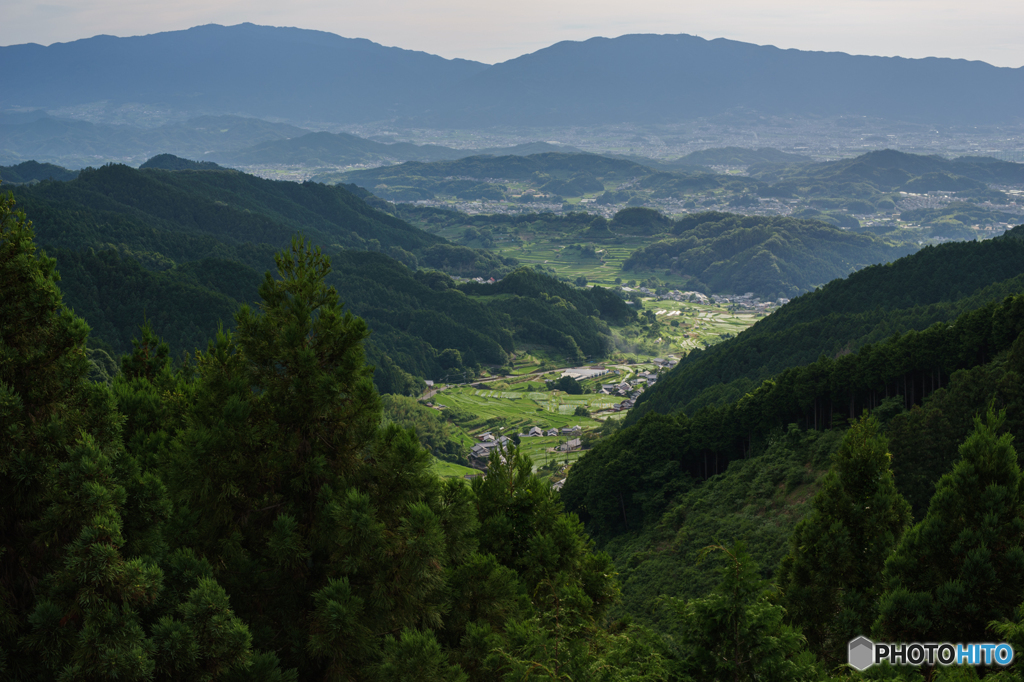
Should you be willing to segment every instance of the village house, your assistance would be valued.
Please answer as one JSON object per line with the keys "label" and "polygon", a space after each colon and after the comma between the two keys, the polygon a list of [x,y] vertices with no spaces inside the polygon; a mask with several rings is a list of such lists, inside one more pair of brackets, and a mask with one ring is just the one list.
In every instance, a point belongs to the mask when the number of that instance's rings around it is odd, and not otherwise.
{"label": "village house", "polygon": [[569,440],[565,443],[559,446],[558,450],[567,452],[579,449],[581,446],[581,438],[574,438]]}

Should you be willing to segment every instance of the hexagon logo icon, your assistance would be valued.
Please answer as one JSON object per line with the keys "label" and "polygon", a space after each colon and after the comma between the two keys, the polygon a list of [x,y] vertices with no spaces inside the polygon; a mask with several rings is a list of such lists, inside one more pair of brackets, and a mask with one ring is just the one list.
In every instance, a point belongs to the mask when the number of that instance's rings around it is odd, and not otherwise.
{"label": "hexagon logo icon", "polygon": [[862,636],[850,641],[848,645],[848,662],[850,666],[859,671],[863,671],[873,664],[874,652],[874,643],[865,637]]}

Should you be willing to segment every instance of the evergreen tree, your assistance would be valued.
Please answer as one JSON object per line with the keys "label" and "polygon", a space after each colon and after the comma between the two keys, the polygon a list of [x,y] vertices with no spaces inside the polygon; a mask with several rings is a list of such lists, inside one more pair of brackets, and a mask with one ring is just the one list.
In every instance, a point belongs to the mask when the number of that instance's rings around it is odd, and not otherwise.
{"label": "evergreen tree", "polygon": [[324,283],[331,264],[321,252],[296,239],[290,252],[277,256],[279,279],[268,275],[259,290],[263,301],[255,311],[244,306],[236,316],[237,332],[222,332],[197,359],[194,395],[181,430],[170,446],[166,470],[177,508],[171,543],[206,555],[241,618],[250,625],[255,648],[274,652],[303,678],[371,679],[378,666],[388,669],[389,651],[420,645],[428,658],[434,638],[415,635],[440,626],[445,609],[447,567],[468,557],[476,546],[467,534],[474,528],[472,496],[461,481],[442,483],[430,469],[430,458],[411,432],[383,423],[381,407],[361,345],[368,333],[365,322],[342,311],[336,291]]}
{"label": "evergreen tree", "polygon": [[479,552],[488,554],[474,560],[474,572],[460,571],[458,583],[469,595],[485,593],[492,596],[487,609],[465,603],[465,597],[457,597],[452,610],[472,609],[475,619],[465,621],[465,632],[454,633],[463,643],[460,659],[473,680],[491,679],[497,674],[502,680],[564,680],[584,678],[604,655],[595,641],[604,614],[618,596],[609,556],[595,551],[576,515],[563,513],[556,492],[533,474],[531,459],[515,447],[492,450],[487,476],[473,481],[479,520]]}
{"label": "evergreen tree", "polygon": [[677,653],[671,667],[677,678],[683,680],[786,681],[819,679],[821,675],[813,655],[804,648],[805,642],[799,631],[784,623],[785,611],[780,605],[773,604],[754,563],[741,542],[730,548],[715,546],[706,548],[705,552],[720,551],[728,557],[721,570],[722,581],[708,597],[686,601],[670,599],[667,604],[674,610],[678,633],[671,641]]}
{"label": "evergreen tree", "polygon": [[154,331],[148,320],[146,320],[140,330],[142,338],[132,339],[133,352],[123,357],[121,364],[121,372],[128,378],[144,377],[152,381],[161,371],[169,368],[170,362],[169,354],[170,350],[169,344],[162,340]]}
{"label": "evergreen tree", "polygon": [[886,563],[883,576],[885,593],[881,596],[874,632],[886,642],[941,641],[961,642],[986,641],[988,623],[1010,617],[1024,589],[1024,482],[1010,434],[997,435],[1005,417],[990,410],[985,421],[975,419],[975,430],[960,447],[961,460],[939,482],[924,519],[909,530]]}
{"label": "evergreen tree", "polygon": [[812,502],[812,510],[796,527],[790,540],[790,552],[782,561],[779,582],[790,621],[803,629],[810,649],[833,668],[845,661],[847,643],[857,636],[868,633],[876,615],[875,608],[884,562],[910,522],[910,507],[895,488],[886,441],[873,417],[864,416],[846,433],[834,459],[833,467],[823,480],[821,488]]}
{"label": "evergreen tree", "polygon": [[87,381],[91,368],[86,347],[88,327],[62,304],[54,260],[36,252],[31,224],[8,196],[0,200],[0,424],[0,543],[0,650],[7,652],[2,671],[7,679],[148,679],[155,667],[139,610],[153,604],[160,593],[161,573],[150,554],[161,547],[141,539],[140,526],[156,524],[168,511],[160,482],[144,472],[120,445],[120,419],[108,386]]}

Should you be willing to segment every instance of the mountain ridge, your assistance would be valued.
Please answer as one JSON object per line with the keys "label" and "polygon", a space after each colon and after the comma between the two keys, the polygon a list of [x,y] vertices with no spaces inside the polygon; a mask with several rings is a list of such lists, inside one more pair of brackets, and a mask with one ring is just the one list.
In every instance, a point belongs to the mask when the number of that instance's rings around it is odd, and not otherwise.
{"label": "mountain ridge", "polygon": [[240,24],[233,27],[210,24],[185,30],[124,38],[101,36],[43,47],[35,44],[0,47],[0,58],[7,66],[7,108],[59,107],[106,101],[111,104],[142,103],[177,110],[283,118],[292,122],[351,123],[382,121],[447,128],[659,122],[712,116],[742,110],[773,116],[867,115],[906,121],[989,123],[1020,120],[1024,104],[1024,68],[995,67],[986,63],[942,58],[913,59],[813,52],[686,35],[639,34],[559,43],[496,65],[441,57],[317,31]]}

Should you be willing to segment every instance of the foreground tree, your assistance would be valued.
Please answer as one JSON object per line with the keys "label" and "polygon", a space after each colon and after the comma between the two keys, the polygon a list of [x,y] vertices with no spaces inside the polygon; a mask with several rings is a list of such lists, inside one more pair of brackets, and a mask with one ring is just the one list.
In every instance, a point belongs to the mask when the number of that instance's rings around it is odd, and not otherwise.
{"label": "foreground tree", "polygon": [[740,542],[732,547],[714,546],[706,548],[705,553],[716,551],[725,554],[719,586],[707,597],[690,600],[668,600],[668,607],[673,610],[677,634],[672,637],[672,647],[677,653],[669,668],[681,680],[787,681],[820,679],[821,674],[814,657],[805,647],[806,642],[800,632],[784,622],[785,612],[781,606],[774,604],[763,580],[759,577],[756,564]]}
{"label": "foreground tree", "polygon": [[1024,589],[1024,481],[1010,434],[998,435],[1005,417],[990,410],[984,421],[976,417],[974,431],[960,447],[961,460],[939,482],[924,519],[908,531],[884,566],[884,587],[874,632],[888,642],[937,641],[964,642],[987,641],[989,623],[1011,617]]}
{"label": "foreground tree", "polygon": [[0,495],[0,677],[6,680],[150,680],[294,682],[300,679],[380,680],[665,679],[660,655],[628,633],[606,634],[601,620],[617,594],[609,558],[596,552],[575,516],[562,514],[557,494],[533,475],[530,460],[516,452],[499,454],[485,482],[439,480],[414,434],[384,422],[363,354],[366,324],[342,311],[336,292],[323,283],[330,266],[325,256],[299,239],[277,259],[278,278],[268,275],[261,288],[262,305],[238,312],[235,333],[221,332],[203,353],[174,370],[163,343],[147,326],[110,384],[88,381],[87,327],[61,305],[53,261],[35,253],[30,226],[8,200],[0,208]]}
{"label": "foreground tree", "polygon": [[167,509],[161,484],[142,470],[120,445],[120,418],[107,385],[88,382],[90,367],[86,347],[88,327],[62,305],[54,260],[36,252],[32,227],[9,196],[0,199],[0,500],[0,652],[0,678],[15,680],[44,679],[147,679],[156,669],[139,611],[157,601],[163,578],[152,553],[160,548],[127,539],[138,535],[139,525],[158,519]]}
{"label": "foreground tree", "polygon": [[832,668],[845,662],[847,644],[852,638],[869,633],[877,612],[875,604],[880,590],[880,580],[885,561],[910,523],[910,507],[895,488],[886,441],[875,418],[864,416],[847,431],[819,491],[812,502],[812,510],[796,527],[790,540],[790,551],[781,564],[779,583],[790,621],[803,629],[808,641],[808,647]]}
{"label": "foreground tree", "polygon": [[197,359],[194,401],[183,428],[170,447],[166,471],[177,509],[171,544],[195,549],[209,559],[239,613],[252,629],[255,648],[274,651],[303,678],[372,679],[375,669],[393,669],[395,651],[408,658],[412,647],[431,660],[434,634],[446,609],[446,568],[470,555],[475,545],[468,535],[474,527],[470,493],[461,482],[442,483],[430,468],[430,458],[411,433],[393,426],[381,427],[383,412],[361,349],[368,332],[364,321],[342,311],[336,291],[323,283],[331,265],[318,249],[296,239],[290,252],[277,256],[278,279],[268,274],[259,291],[264,302],[256,309],[242,308],[236,317],[237,332],[222,332]]}

